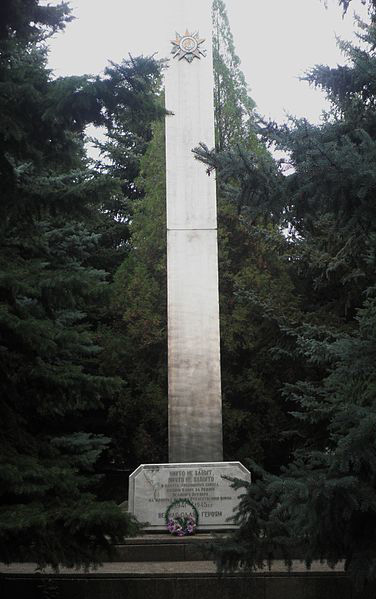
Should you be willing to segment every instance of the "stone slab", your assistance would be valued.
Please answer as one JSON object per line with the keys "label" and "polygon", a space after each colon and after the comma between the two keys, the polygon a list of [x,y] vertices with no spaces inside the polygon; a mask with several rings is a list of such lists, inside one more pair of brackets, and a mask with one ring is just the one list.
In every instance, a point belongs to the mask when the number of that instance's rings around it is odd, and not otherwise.
{"label": "stone slab", "polygon": [[[120,576],[143,577],[169,577],[180,576],[184,577],[201,576],[218,576],[216,564],[212,561],[207,560],[201,561],[185,561],[175,562],[106,562],[101,565],[92,567],[88,569],[82,568],[81,569],[60,567],[58,576],[93,577],[101,576],[105,577]],[[299,560],[293,560],[291,570],[286,565],[284,560],[274,560],[269,571],[265,564],[264,569],[258,569],[252,574],[248,573],[241,569],[229,575],[236,577],[243,577],[248,578],[252,576],[281,579],[293,577],[303,577],[307,579],[326,580],[336,576],[347,579],[344,569],[345,563],[341,562],[333,569],[326,564],[319,561],[314,561],[310,570],[306,568],[304,563]],[[34,563],[28,562],[24,563],[14,563],[8,564],[0,563],[0,576],[12,575],[22,577],[32,575],[41,576],[41,572],[37,570],[38,566]],[[46,567],[43,571],[44,576],[55,575],[56,571],[51,567]],[[375,594],[371,599],[375,599]]]}
{"label": "stone slab", "polygon": [[[116,548],[116,561],[121,563],[124,562],[174,562],[185,561],[185,544],[177,545],[166,543],[165,544],[141,545],[124,545]],[[202,556],[201,559],[205,559]]]}
{"label": "stone slab", "polygon": [[216,231],[168,231],[168,362],[169,396],[169,461],[173,463],[190,462],[221,461],[223,457],[222,448],[222,417],[218,281],[217,256],[217,240]]}
{"label": "stone slab", "polygon": [[[0,576],[0,595],[5,599],[12,597],[19,599],[39,599],[46,597],[77,599],[147,599],[151,598],[156,599],[223,599],[299,599],[354,599],[359,596],[355,594],[350,580],[335,573],[318,577],[310,575],[288,575],[275,577],[269,574],[249,576],[226,575],[220,578],[215,574],[167,575],[163,573],[146,576],[120,575],[87,574],[76,574],[43,576],[39,575],[26,576],[8,575]],[[376,590],[374,584],[372,587],[360,595],[358,599],[374,599]]]}
{"label": "stone slab", "polygon": [[[131,475],[129,479],[129,511],[136,516],[139,521],[148,524],[146,531],[166,530],[164,514],[171,503],[177,499],[189,499],[195,506],[199,514],[199,531],[206,531],[224,530],[235,528],[234,524],[229,521],[237,507],[242,490],[235,491],[231,486],[230,482],[222,477],[240,478],[250,482],[250,472],[239,462],[205,462],[203,463],[181,463],[140,465]],[[175,515],[192,511],[188,504],[178,508]]]}
{"label": "stone slab", "polygon": [[211,547],[216,539],[212,534],[203,533],[199,533],[192,536],[180,537],[174,536],[169,533],[165,534],[161,532],[154,534],[146,533],[143,538],[133,539],[125,539],[123,544],[115,547],[116,552],[114,556],[111,556],[111,561],[120,563],[125,562],[167,562],[202,561],[211,558]]}
{"label": "stone slab", "polygon": [[284,576],[270,576],[265,578],[265,599],[289,599],[293,598],[300,599],[353,599],[352,586],[348,578],[341,575],[336,575],[334,572],[330,577],[319,575],[292,576],[288,577]]}
{"label": "stone slab", "polygon": [[[214,148],[214,101],[213,96],[214,82],[213,77],[211,0],[180,0],[169,4],[169,21],[171,25],[171,40],[175,37],[175,31],[183,35],[187,28],[191,34],[198,31],[201,37],[205,39],[206,57],[196,58],[190,64],[184,59],[170,58],[169,67],[165,74],[165,87],[166,109],[171,113],[166,118],[166,164],[167,204],[167,229],[217,229],[216,200],[216,187],[214,175],[208,176],[206,166],[195,159],[191,150],[203,142],[210,148]],[[166,54],[171,55],[171,41],[167,40]]]}

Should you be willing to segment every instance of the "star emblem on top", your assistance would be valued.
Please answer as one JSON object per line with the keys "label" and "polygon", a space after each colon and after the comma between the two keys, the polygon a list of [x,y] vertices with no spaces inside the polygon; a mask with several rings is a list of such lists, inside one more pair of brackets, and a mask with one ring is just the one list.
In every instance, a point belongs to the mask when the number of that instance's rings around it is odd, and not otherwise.
{"label": "star emblem on top", "polygon": [[176,39],[171,41],[173,45],[171,52],[175,58],[182,60],[184,57],[190,64],[195,57],[199,59],[203,56],[206,57],[206,50],[202,49],[201,46],[205,40],[204,38],[200,38],[198,30],[195,34],[190,34],[187,29],[184,35],[176,34]]}

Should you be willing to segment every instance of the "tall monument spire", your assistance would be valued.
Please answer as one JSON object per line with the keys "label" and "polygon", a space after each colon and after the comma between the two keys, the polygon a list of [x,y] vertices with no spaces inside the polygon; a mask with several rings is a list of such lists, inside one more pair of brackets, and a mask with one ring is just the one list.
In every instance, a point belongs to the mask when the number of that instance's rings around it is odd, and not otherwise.
{"label": "tall monument spire", "polygon": [[203,164],[195,160],[191,150],[203,141],[208,147],[214,147],[214,120],[211,0],[175,0],[171,5],[176,31],[171,43],[172,56],[166,76],[166,109],[172,113],[166,117],[168,308],[169,442],[169,462],[201,462],[222,460],[222,421],[221,398],[218,281],[216,192],[215,177],[208,175]]}
{"label": "tall monument spire", "polygon": [[170,113],[166,119],[168,310],[169,444],[169,464],[142,464],[129,476],[129,509],[140,521],[149,523],[147,530],[165,530],[169,516],[185,518],[188,512],[202,531],[230,529],[237,526],[229,522],[239,501],[240,491],[232,488],[226,477],[250,479],[250,473],[238,462],[222,462],[222,430],[218,282],[216,193],[215,178],[207,174],[205,166],[193,158],[192,150],[201,142],[212,148],[214,144],[213,72],[211,29],[211,0],[175,0],[168,4],[174,20],[170,63],[166,77],[166,108]]}

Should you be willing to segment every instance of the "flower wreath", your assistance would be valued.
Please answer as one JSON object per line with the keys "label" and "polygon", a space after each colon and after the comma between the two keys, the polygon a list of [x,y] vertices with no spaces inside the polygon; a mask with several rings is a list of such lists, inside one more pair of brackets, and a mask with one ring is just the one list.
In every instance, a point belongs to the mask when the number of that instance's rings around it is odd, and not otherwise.
{"label": "flower wreath", "polygon": [[[165,513],[165,519],[167,528],[170,533],[179,536],[185,536],[194,534],[198,525],[199,515],[196,506],[188,499],[175,499],[168,507]],[[174,517],[170,515],[171,511],[176,507],[180,505],[185,505],[188,504],[192,508],[193,514],[188,514],[180,516]]]}

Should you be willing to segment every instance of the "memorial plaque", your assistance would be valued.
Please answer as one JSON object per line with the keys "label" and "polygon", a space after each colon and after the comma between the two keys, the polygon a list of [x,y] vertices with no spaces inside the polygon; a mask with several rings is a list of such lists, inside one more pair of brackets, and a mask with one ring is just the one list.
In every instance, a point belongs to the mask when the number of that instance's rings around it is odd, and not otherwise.
{"label": "memorial plaque", "polygon": [[[235,528],[234,524],[227,520],[233,516],[243,490],[235,491],[231,486],[231,482],[222,477],[239,478],[250,482],[250,473],[240,462],[214,462],[212,463],[180,463],[145,465],[139,466],[131,475],[129,479],[129,511],[136,516],[139,521],[148,524],[146,530],[153,531],[166,530],[165,513],[170,504],[177,499],[189,499],[199,512],[199,531],[219,530]],[[179,506],[183,513],[187,511],[183,506]]]}

